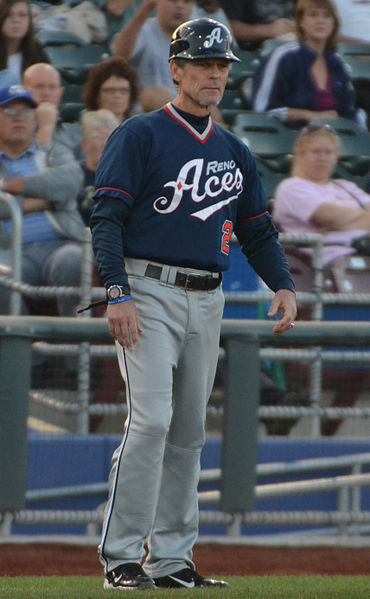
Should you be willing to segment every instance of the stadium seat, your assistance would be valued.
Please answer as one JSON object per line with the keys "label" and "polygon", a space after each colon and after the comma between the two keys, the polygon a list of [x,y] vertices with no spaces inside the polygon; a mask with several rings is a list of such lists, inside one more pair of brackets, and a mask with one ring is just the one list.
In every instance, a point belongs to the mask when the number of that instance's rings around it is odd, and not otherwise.
{"label": "stadium seat", "polygon": [[278,184],[285,176],[277,173],[272,170],[266,163],[257,156],[255,156],[257,166],[257,170],[262,182],[269,204],[270,212],[272,207],[272,201],[274,197],[275,191]]}
{"label": "stadium seat", "polygon": [[353,56],[370,56],[370,47],[367,43],[355,42],[340,42],[337,47],[337,51],[342,57]]}
{"label": "stadium seat", "polygon": [[64,80],[71,83],[76,83],[80,84],[84,82],[91,67],[97,62],[108,55],[106,45],[88,44],[82,41],[81,45],[70,44],[50,45],[45,45],[44,49],[54,67],[57,68]]}
{"label": "stadium seat", "polygon": [[259,55],[258,51],[252,52],[243,51],[238,49],[236,52],[237,56],[241,59],[241,63],[233,63],[229,74],[226,86],[227,89],[238,89],[245,79],[253,76],[257,67],[259,63]]}
{"label": "stadium seat", "polygon": [[73,123],[78,121],[82,110],[84,109],[84,103],[80,102],[63,102],[60,106],[60,115],[63,122],[71,122]]}
{"label": "stadium seat", "polygon": [[315,124],[329,124],[336,132],[340,137],[339,160],[342,166],[355,175],[367,175],[370,164],[370,133],[359,128],[351,119],[339,118],[337,119],[323,120],[319,119],[315,121]]}
{"label": "stadium seat", "polygon": [[225,89],[225,91],[222,99],[218,106],[222,113],[225,108],[227,110],[232,109],[242,111],[247,109],[248,107],[245,102],[240,93],[240,89]]}
{"label": "stadium seat", "polygon": [[64,88],[64,93],[62,99],[62,103],[65,104],[74,103],[72,104],[79,103],[83,103],[83,96],[84,82],[81,82],[81,84],[73,83],[69,83],[71,82],[65,80],[62,75],[62,84]]}
{"label": "stadium seat", "polygon": [[48,46],[71,45],[80,47],[86,43],[78,36],[72,33],[67,31],[51,30],[39,30],[36,34],[37,38],[43,47]]}
{"label": "stadium seat", "polygon": [[252,111],[245,111],[236,117],[231,127],[232,131],[248,146],[252,153],[258,156],[264,160],[273,171],[280,173],[287,174],[290,169],[291,159],[293,148],[297,133],[293,130],[287,128],[277,119],[266,113],[256,113]]}

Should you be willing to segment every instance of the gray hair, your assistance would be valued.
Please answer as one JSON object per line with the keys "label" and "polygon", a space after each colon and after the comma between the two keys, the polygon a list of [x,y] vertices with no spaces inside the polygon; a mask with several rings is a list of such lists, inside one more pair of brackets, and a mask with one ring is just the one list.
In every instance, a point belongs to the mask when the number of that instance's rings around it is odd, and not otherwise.
{"label": "gray hair", "polygon": [[85,141],[90,133],[95,130],[104,128],[113,130],[120,124],[118,120],[114,114],[110,110],[106,109],[97,109],[99,110],[85,112],[85,113],[82,119],[82,140]]}

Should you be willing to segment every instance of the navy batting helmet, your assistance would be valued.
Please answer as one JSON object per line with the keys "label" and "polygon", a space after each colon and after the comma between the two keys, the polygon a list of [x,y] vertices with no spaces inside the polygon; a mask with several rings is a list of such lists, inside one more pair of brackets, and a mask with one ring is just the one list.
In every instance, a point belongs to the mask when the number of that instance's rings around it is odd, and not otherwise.
{"label": "navy batting helmet", "polygon": [[169,60],[180,58],[189,60],[204,59],[224,59],[229,61],[240,62],[239,58],[232,52],[233,42],[231,34],[228,28],[223,24],[215,20],[208,18],[200,18],[185,22],[178,27],[173,33],[170,48],[170,53]]}

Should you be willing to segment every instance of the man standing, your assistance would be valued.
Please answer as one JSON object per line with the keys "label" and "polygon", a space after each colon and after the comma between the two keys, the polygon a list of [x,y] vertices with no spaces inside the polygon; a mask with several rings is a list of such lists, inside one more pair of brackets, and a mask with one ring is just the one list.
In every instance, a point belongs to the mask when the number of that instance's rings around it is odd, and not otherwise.
{"label": "man standing", "polygon": [[[121,56],[130,62],[137,71],[141,89],[151,86],[162,86],[170,88],[174,97],[177,93],[168,68],[168,49],[172,33],[180,24],[189,19],[194,6],[193,0],[144,0],[132,18],[124,27],[115,40],[113,51],[114,55]],[[156,8],[156,16],[149,18],[150,14]]]}
{"label": "man standing", "polygon": [[[34,139],[36,102],[28,90],[18,84],[0,90],[0,190],[14,196],[23,211],[22,234],[22,282],[34,285],[80,286],[81,247],[78,242],[82,237],[83,223],[78,212],[76,199],[83,177],[81,169],[68,148],[59,144],[39,144]],[[7,206],[0,204],[0,263],[11,267],[12,259],[10,247],[10,239],[12,229]],[[58,297],[58,310],[60,315],[71,317],[78,298],[76,293],[76,298],[68,297]],[[8,313],[9,289],[0,288],[0,314]],[[27,314],[27,308],[23,303],[22,312]]]}
{"label": "man standing", "polygon": [[[128,413],[123,440],[113,457],[110,491],[99,552],[106,573],[105,588],[187,587],[226,587],[227,583],[205,578],[196,572],[191,551],[198,535],[198,512],[197,489],[200,470],[200,456],[205,438],[206,405],[212,388],[218,359],[220,329],[224,303],[221,285],[222,272],[228,268],[230,238],[234,230],[250,263],[275,293],[268,315],[282,314],[273,331],[280,334],[291,327],[296,314],[294,286],[277,234],[267,210],[266,200],[251,153],[234,135],[211,121],[210,107],[221,100],[231,63],[239,59],[233,54],[231,34],[225,26],[211,19],[197,19],[179,26],[174,33],[170,48],[170,72],[179,90],[174,102],[155,112],[134,117],[114,131],[105,148],[97,171],[95,205],[91,220],[94,251],[107,292],[109,328],[116,341],[119,364],[126,384]],[[142,568],[145,542],[149,550]]]}

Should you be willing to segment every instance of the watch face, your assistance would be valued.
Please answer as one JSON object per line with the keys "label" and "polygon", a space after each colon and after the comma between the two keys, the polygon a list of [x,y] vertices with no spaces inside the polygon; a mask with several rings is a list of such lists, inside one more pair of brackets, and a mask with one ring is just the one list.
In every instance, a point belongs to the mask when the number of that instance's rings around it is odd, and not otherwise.
{"label": "watch face", "polygon": [[109,299],[116,299],[122,296],[122,292],[120,287],[118,286],[111,286],[108,290],[108,295]]}

